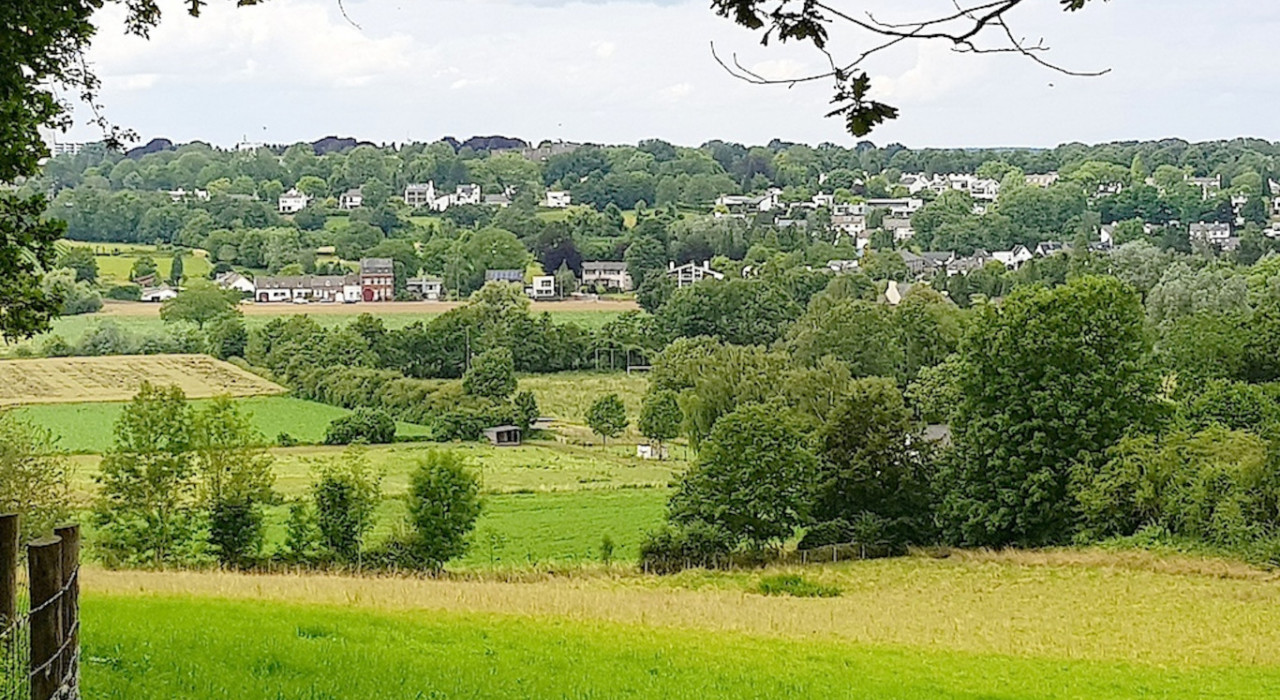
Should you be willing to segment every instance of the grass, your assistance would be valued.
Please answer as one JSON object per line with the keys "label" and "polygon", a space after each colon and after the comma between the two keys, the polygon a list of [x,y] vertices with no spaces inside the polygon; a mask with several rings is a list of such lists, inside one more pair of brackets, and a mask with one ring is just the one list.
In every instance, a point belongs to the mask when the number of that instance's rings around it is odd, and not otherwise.
{"label": "grass", "polygon": [[240,368],[204,355],[154,355],[133,357],[120,356],[30,359],[0,361],[0,405],[61,403],[91,401],[122,401],[132,397],[144,381],[162,385],[178,385],[191,397],[210,397],[218,395],[247,396],[285,393],[284,388]]}
{"label": "grass", "polygon": [[[113,438],[113,427],[125,404],[121,402],[100,402],[32,405],[12,409],[20,416],[49,429],[60,437],[59,446],[64,450],[75,453],[100,453],[110,448]],[[350,412],[345,409],[285,396],[237,398],[237,403],[252,414],[252,424],[271,442],[280,432],[287,432],[302,443],[316,443],[322,441],[329,422]],[[425,434],[425,427],[400,424],[399,434],[406,437]],[[195,399],[193,406],[198,408],[205,402]]]}
{"label": "grass", "polygon": [[[172,251],[159,252],[156,246],[144,244],[89,242],[63,240],[58,243],[59,248],[84,247],[93,249],[99,272],[99,282],[104,285],[129,283],[134,262],[141,257],[150,256],[156,264],[159,276],[165,280],[170,276],[172,262]],[[212,268],[205,250],[183,250],[184,277],[207,277]]]}
{"label": "grass", "polygon": [[649,386],[646,373],[638,372],[630,374],[623,372],[563,372],[554,374],[528,375],[519,378],[519,389],[533,392],[543,416],[553,417],[562,421],[581,424],[585,423],[585,415],[591,404],[601,397],[611,393],[617,393],[627,408],[628,417],[633,429],[638,420],[644,394]]}
{"label": "grass", "polygon": [[[99,282],[104,285],[112,283],[121,284],[129,282],[134,263],[141,255],[118,254],[114,255],[95,255],[99,270]],[[183,275],[187,278],[207,278],[212,267],[207,258],[199,255],[183,254]],[[161,279],[168,279],[171,272],[172,254],[150,254],[156,264],[157,272]]]}
{"label": "grass", "polygon": [[662,522],[667,500],[666,489],[637,489],[603,490],[596,489],[572,492],[515,494],[488,496],[468,553],[451,568],[525,567],[541,563],[579,563],[600,561],[602,540],[607,535],[614,542],[613,559],[633,563],[638,557],[638,548],[645,532],[655,528]]}
{"label": "grass", "polygon": [[[369,461],[383,473],[382,487],[383,499],[369,543],[375,545],[391,536],[405,520],[404,498],[412,469],[429,450],[445,448],[461,452],[481,479],[485,507],[474,531],[472,550],[453,567],[461,569],[525,567],[544,562],[577,563],[599,561],[602,538],[607,535],[615,542],[614,559],[634,562],[643,533],[661,524],[668,493],[666,486],[684,463],[644,461],[601,450],[576,448],[555,443],[527,444],[518,448],[499,448],[476,444],[405,443],[366,448]],[[274,449],[276,489],[286,500],[305,496],[312,481],[313,461],[341,455],[343,447],[301,447]],[[91,503],[100,457],[85,455],[76,458],[73,489],[79,504]],[[268,551],[284,542],[287,505],[270,507],[265,515]],[[98,439],[109,444],[111,423],[107,423]],[[92,531],[85,534],[91,543]]]}
{"label": "grass", "polygon": [[823,598],[838,597],[842,591],[837,587],[815,583],[797,574],[778,574],[760,578],[756,586],[756,590],[763,595],[796,597],[803,598]]}
{"label": "grass", "polygon": [[693,572],[659,579],[614,566],[558,576],[545,573],[432,579],[86,570],[84,581],[85,696],[215,698],[478,697],[1035,698],[1255,698],[1280,696],[1280,587],[1274,574],[1220,562],[1092,551],[1053,553],[960,553],[945,559],[914,557],[807,567],[802,575],[815,587],[840,586],[841,597],[802,598],[759,595],[766,582],[795,581],[800,570]]}

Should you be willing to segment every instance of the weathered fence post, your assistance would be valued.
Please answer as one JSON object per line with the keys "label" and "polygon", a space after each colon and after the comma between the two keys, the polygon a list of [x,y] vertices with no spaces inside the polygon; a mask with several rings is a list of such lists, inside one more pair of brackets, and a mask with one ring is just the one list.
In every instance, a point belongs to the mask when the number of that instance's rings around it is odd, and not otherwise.
{"label": "weathered fence post", "polygon": [[62,644],[61,590],[63,585],[61,539],[57,537],[47,537],[28,543],[28,563],[31,612],[30,621],[30,634],[31,700],[52,700],[61,685],[57,656]]}
{"label": "weathered fence post", "polygon": [[67,650],[60,660],[60,678],[74,688],[78,688],[79,656],[78,624],[79,618],[79,588],[80,528],[79,524],[70,524],[55,529],[55,534],[61,539],[62,597],[61,606],[62,610],[63,642]]}
{"label": "weathered fence post", "polygon": [[17,583],[19,540],[19,516],[15,514],[1,514],[0,519],[0,634],[16,621],[17,607]]}

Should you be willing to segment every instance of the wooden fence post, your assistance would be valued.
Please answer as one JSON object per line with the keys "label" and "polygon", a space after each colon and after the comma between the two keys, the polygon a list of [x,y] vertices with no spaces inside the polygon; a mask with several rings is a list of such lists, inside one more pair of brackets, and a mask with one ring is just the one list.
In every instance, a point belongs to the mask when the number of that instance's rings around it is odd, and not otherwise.
{"label": "wooden fence post", "polygon": [[79,610],[79,593],[80,525],[70,524],[55,529],[55,533],[62,541],[61,549],[62,587],[64,594],[61,602],[63,626],[63,641],[68,651],[63,656],[60,661],[61,670],[60,678],[65,681],[69,680],[78,688],[78,662],[79,636],[78,632]]}
{"label": "wooden fence post", "polygon": [[0,518],[0,633],[5,630],[16,620],[17,606],[17,581],[19,542],[19,516],[15,514],[2,514]]}
{"label": "wooden fence post", "polygon": [[60,591],[62,587],[61,539],[57,537],[47,537],[28,543],[28,558],[31,613],[30,620],[30,633],[31,700],[51,700],[57,692],[61,682],[56,656],[62,645],[62,624]]}

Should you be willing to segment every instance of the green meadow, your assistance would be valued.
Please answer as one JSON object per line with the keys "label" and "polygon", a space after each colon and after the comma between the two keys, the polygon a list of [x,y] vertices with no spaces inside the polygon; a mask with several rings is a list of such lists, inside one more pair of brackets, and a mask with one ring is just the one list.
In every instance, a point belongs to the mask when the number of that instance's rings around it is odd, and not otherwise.
{"label": "green meadow", "polygon": [[[112,445],[114,424],[125,404],[120,402],[94,402],[32,405],[11,409],[19,415],[50,430],[60,438],[59,447],[73,453],[102,453]],[[349,413],[347,409],[285,396],[243,397],[234,401],[252,414],[252,422],[268,441],[274,441],[279,434],[286,432],[301,444],[323,442],[326,429],[330,422]],[[426,435],[426,428],[402,422],[397,435],[411,437]],[[192,400],[192,405],[198,409],[205,400]]]}
{"label": "green meadow", "polygon": [[[391,613],[368,609],[369,602],[340,605],[308,605],[303,602],[229,600],[212,597],[88,593],[83,603],[83,693],[90,698],[263,698],[704,698],[979,699],[1263,698],[1280,696],[1280,670],[1274,666],[1177,666],[1043,656],[962,652],[928,645],[891,645],[663,626],[661,605],[655,604],[650,624],[626,624],[595,619],[410,609]],[[822,615],[821,606],[792,600],[795,615]]]}

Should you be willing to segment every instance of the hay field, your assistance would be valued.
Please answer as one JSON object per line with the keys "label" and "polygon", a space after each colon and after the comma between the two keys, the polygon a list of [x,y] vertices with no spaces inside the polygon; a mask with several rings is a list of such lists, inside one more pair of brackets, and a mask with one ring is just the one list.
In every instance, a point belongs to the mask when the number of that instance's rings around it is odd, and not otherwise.
{"label": "hay field", "polygon": [[152,356],[124,356],[24,359],[0,361],[0,406],[97,401],[122,401],[130,399],[144,381],[162,385],[176,385],[182,388],[189,398],[206,398],[221,395],[240,397],[286,393],[284,388],[228,363],[202,355],[156,355]]}

